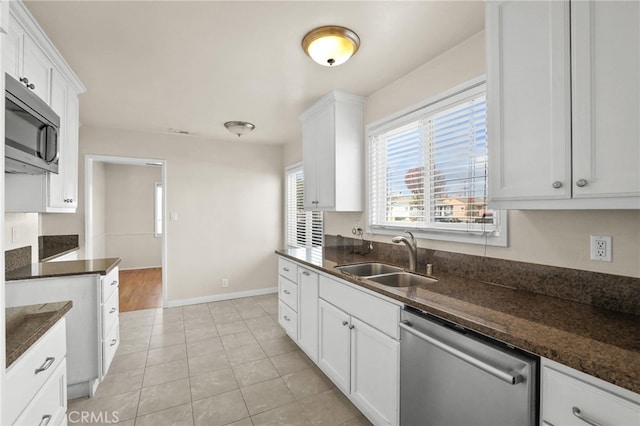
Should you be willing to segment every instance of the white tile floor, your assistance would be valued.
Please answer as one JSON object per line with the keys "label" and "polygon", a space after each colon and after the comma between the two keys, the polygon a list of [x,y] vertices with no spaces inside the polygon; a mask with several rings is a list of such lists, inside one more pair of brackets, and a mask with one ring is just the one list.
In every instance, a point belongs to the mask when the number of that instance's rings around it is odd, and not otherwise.
{"label": "white tile floor", "polygon": [[277,294],[176,308],[135,311],[120,314],[121,343],[105,381],[100,386],[95,397],[68,401],[68,424],[120,424],[128,426],[199,425],[369,425],[368,421],[288,337],[277,323]]}

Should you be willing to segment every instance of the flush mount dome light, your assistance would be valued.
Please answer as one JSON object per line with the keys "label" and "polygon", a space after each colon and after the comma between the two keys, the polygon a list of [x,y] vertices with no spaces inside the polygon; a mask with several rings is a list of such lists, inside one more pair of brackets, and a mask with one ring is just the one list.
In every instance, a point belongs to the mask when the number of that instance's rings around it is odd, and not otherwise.
{"label": "flush mount dome light", "polygon": [[360,40],[356,33],[347,28],[339,26],[324,26],[315,29],[308,33],[302,40],[302,47],[306,54],[319,64],[326,66],[334,66],[342,64],[345,62],[359,50]]}
{"label": "flush mount dome light", "polygon": [[251,123],[243,121],[229,121],[224,123],[225,128],[230,132],[237,135],[239,137],[245,134],[249,133],[255,129],[255,125]]}

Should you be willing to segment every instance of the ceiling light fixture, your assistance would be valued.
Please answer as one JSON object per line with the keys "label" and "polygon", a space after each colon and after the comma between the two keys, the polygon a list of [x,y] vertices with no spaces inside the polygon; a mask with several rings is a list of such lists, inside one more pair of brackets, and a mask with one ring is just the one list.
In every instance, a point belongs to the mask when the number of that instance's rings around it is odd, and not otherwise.
{"label": "ceiling light fixture", "polygon": [[324,26],[315,29],[308,33],[302,40],[302,47],[306,54],[319,64],[326,66],[334,66],[342,64],[358,51],[360,44],[360,40],[357,34],[353,31],[347,28],[339,26]]}
{"label": "ceiling light fixture", "polygon": [[255,125],[251,123],[243,121],[229,121],[224,123],[225,128],[230,132],[237,135],[239,137],[245,134],[249,133],[255,129]]}

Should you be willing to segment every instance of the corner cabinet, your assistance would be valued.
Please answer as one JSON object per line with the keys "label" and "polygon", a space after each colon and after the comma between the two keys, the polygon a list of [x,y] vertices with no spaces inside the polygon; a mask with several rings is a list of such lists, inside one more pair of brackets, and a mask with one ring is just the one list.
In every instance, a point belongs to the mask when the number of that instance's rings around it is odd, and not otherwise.
{"label": "corner cabinet", "polygon": [[486,4],[489,169],[489,204],[491,208],[510,209],[640,209],[640,35],[640,2],[571,1],[491,1]]}
{"label": "corner cabinet", "polygon": [[327,211],[362,211],[363,203],[363,137],[362,110],[364,97],[334,91],[322,98],[300,116],[302,124],[303,141],[304,193],[304,210]]}
{"label": "corner cabinet", "polygon": [[119,270],[117,266],[104,275],[82,275],[37,279],[7,281],[5,287],[7,306],[17,306],[68,300],[73,301],[73,309],[65,315],[67,342],[67,389],[68,399],[94,395],[100,383],[104,380],[119,344]]}
{"label": "corner cabinet", "polygon": [[9,5],[8,31],[3,46],[2,59],[4,71],[28,86],[33,92],[46,102],[60,118],[59,144],[60,156],[58,174],[48,173],[37,175],[5,174],[5,212],[62,212],[75,213],[78,201],[78,162],[79,94],[84,92],[85,88],[26,8],[22,2],[12,1]]}

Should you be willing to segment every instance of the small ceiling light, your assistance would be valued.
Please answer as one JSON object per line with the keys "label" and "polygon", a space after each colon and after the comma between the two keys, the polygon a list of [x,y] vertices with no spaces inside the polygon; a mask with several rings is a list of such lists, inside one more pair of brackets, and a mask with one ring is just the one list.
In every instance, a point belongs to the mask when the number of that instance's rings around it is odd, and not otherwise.
{"label": "small ceiling light", "polygon": [[255,129],[255,125],[251,123],[243,121],[229,121],[224,123],[225,128],[230,132],[237,135],[239,137],[245,134],[249,133]]}
{"label": "small ceiling light", "polygon": [[351,30],[347,28],[339,26],[324,26],[315,29],[308,33],[302,40],[302,47],[306,54],[319,64],[326,66],[334,66],[342,64],[358,51],[360,44],[360,40],[357,34]]}

